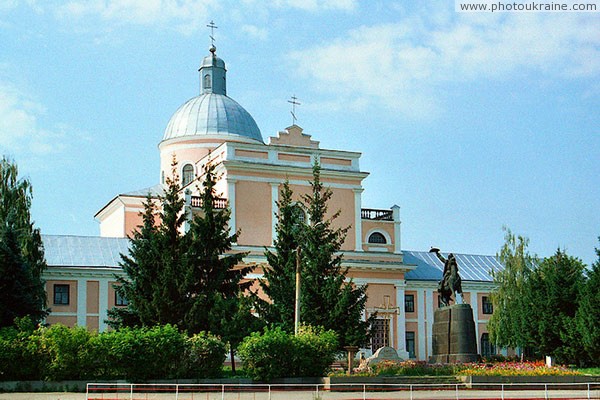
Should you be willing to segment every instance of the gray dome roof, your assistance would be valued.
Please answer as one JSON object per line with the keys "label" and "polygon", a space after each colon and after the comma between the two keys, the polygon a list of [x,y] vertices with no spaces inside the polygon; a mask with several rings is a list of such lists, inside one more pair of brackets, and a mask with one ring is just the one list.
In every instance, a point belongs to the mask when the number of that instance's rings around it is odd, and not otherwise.
{"label": "gray dome roof", "polygon": [[264,143],[261,133],[254,119],[244,108],[235,101],[223,94],[211,93],[206,93],[189,100],[176,111],[171,118],[164,133],[163,140],[186,136],[215,135],[222,135],[239,136],[251,139]]}

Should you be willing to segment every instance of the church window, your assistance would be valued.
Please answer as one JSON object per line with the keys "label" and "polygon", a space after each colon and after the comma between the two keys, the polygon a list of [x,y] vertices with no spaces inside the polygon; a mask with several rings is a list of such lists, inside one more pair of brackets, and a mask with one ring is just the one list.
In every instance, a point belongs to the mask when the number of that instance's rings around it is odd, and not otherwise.
{"label": "church window", "polygon": [[480,341],[481,349],[481,353],[482,357],[489,357],[496,354],[496,349],[494,345],[490,342],[489,335],[488,333],[483,333],[481,336],[481,343]]}
{"label": "church window", "polygon": [[57,305],[69,305],[69,295],[70,285],[68,284],[55,284],[54,287],[54,304]]}
{"label": "church window", "polygon": [[482,308],[483,314],[493,314],[493,304],[490,298],[491,297],[483,296],[482,299]]}
{"label": "church window", "polygon": [[127,299],[117,291],[115,291],[115,305],[118,306],[126,306],[129,304]]}
{"label": "church window", "polygon": [[409,358],[416,358],[415,347],[415,332],[411,331],[407,331],[405,334],[405,338],[406,350],[409,354]]}
{"label": "church window", "polygon": [[382,233],[378,232],[373,232],[369,237],[368,239],[368,243],[373,244],[386,244],[387,242],[386,238],[385,237]]}
{"label": "church window", "polygon": [[415,303],[414,302],[414,295],[412,294],[405,294],[405,312],[414,312],[414,307]]}
{"label": "church window", "polygon": [[212,87],[211,82],[211,78],[210,74],[206,74],[204,77],[204,88],[206,89],[210,89]]}
{"label": "church window", "polygon": [[194,169],[192,165],[191,164],[187,164],[183,167],[182,180],[182,185],[185,186],[192,182],[194,179]]}

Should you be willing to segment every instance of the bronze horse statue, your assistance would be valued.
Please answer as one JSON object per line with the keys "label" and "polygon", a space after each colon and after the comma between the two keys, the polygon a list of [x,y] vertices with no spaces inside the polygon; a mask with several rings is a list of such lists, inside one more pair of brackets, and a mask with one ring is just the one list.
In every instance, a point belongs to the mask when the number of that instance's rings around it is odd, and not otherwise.
{"label": "bronze horse statue", "polygon": [[453,295],[457,292],[460,296],[461,303],[463,302],[462,281],[458,271],[458,265],[455,257],[451,252],[448,256],[448,259],[444,258],[440,253],[440,249],[432,247],[430,251],[436,253],[436,255],[444,265],[443,276],[438,286],[438,291],[440,294],[440,299],[443,306],[448,306],[453,299]]}

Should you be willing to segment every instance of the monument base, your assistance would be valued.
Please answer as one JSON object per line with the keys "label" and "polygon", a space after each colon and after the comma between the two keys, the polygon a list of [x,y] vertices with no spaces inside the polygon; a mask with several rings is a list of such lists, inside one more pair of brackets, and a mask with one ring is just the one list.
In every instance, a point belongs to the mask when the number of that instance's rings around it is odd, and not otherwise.
{"label": "monument base", "polygon": [[472,307],[468,304],[456,304],[451,306],[439,308],[434,313],[434,320],[432,332],[432,355],[429,359],[429,363],[462,363],[477,362],[479,358],[477,351],[477,346],[475,328]]}

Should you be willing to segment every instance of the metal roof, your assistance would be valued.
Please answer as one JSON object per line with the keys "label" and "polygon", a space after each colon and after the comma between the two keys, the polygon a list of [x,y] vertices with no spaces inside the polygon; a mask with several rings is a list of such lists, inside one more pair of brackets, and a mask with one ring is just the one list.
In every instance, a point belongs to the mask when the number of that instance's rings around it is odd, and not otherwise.
{"label": "metal roof", "polygon": [[145,197],[149,194],[154,197],[161,196],[165,195],[164,194],[164,189],[162,185],[160,184],[156,184],[156,185],[149,187],[121,194],[121,195],[128,196],[141,197]]}
{"label": "metal roof", "polygon": [[[120,268],[121,254],[129,254],[129,238],[114,238],[95,236],[80,236],[42,235],[47,263],[49,267],[87,267]],[[455,254],[459,268],[459,272],[463,280],[489,282],[493,280],[490,274],[490,270],[499,270],[504,268],[494,256]],[[443,264],[433,253],[421,251],[403,251],[405,264],[418,266],[405,274],[406,280],[427,280],[438,281],[442,278]],[[447,253],[442,254],[447,258]]]}
{"label": "metal roof", "polygon": [[[461,278],[466,281],[472,281],[493,282],[490,272],[494,270],[500,270],[504,268],[494,256],[462,254],[453,253],[457,261]],[[408,272],[405,276],[406,280],[432,280],[439,281],[442,277],[444,264],[436,257],[435,253],[420,251],[407,251],[403,251],[404,257],[404,263],[412,265],[417,265],[417,268]],[[447,258],[449,253],[443,253],[442,255]]]}
{"label": "metal roof", "polygon": [[129,238],[117,238],[86,236],[41,235],[44,247],[47,265],[51,267],[87,267],[120,268],[119,263],[121,260],[121,253],[128,254]]}
{"label": "metal roof", "polygon": [[218,135],[239,136],[252,139],[264,144],[261,133],[254,119],[242,106],[228,96],[214,93],[206,93],[189,100],[176,111],[171,118],[164,133],[163,140],[181,137],[208,135]]}

